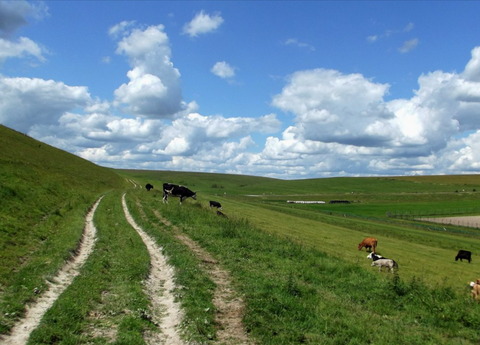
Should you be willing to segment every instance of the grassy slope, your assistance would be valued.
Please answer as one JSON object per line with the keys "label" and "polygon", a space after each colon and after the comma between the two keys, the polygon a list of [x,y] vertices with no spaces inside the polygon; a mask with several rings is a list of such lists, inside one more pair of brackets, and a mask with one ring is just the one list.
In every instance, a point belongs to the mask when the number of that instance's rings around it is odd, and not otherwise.
{"label": "grassy slope", "polygon": [[[299,241],[336,257],[340,257],[369,269],[369,263],[364,252],[359,252],[355,246],[366,236],[376,236],[379,241],[379,252],[385,256],[395,258],[401,267],[402,278],[422,277],[430,285],[441,283],[452,285],[457,289],[463,289],[466,283],[477,278],[480,259],[477,255],[480,251],[480,230],[468,229],[472,236],[465,236],[454,227],[445,232],[427,230],[411,226],[411,222],[396,221],[386,217],[386,211],[394,208],[418,210],[426,210],[452,207],[469,209],[479,204],[480,191],[480,175],[406,177],[384,178],[339,178],[287,181],[246,176],[158,171],[118,171],[144,183],[152,183],[159,198],[162,182],[170,182],[183,184],[198,192],[198,202],[206,206],[209,200],[216,200],[221,202],[227,215],[237,218],[244,218],[268,232]],[[336,199],[359,200],[360,202],[347,205],[288,205],[285,200],[322,200],[327,201]],[[472,264],[453,261],[458,249],[470,250],[474,253]],[[178,199],[173,198],[170,203],[177,203]],[[464,188],[466,192],[455,192]]]}
{"label": "grassy slope", "polygon": [[[460,290],[453,290],[443,283],[430,291],[419,279],[403,280],[403,269],[400,274],[401,280],[392,279],[391,273],[379,273],[371,269],[364,253],[345,248],[340,257],[336,251],[327,252],[324,240],[316,243],[306,241],[306,234],[313,240],[325,239],[317,234],[314,227],[308,228],[308,218],[269,212],[259,204],[247,204],[230,200],[225,201],[224,212],[229,214],[229,221],[217,216],[208,206],[205,196],[197,201],[188,200],[180,207],[177,202],[161,203],[161,192],[148,192],[137,190],[133,192],[145,209],[160,212],[206,249],[231,272],[241,294],[245,296],[247,303],[244,321],[248,330],[260,344],[383,344],[474,344],[478,339],[479,309],[468,299],[466,285]],[[341,247],[348,229],[344,222],[330,227],[332,248]],[[296,223],[297,233],[288,233],[295,241],[284,240],[284,235],[277,227]],[[191,270],[190,266],[181,265],[176,267],[177,271]],[[353,261],[348,257],[350,253],[359,256]],[[322,227],[326,224],[317,221],[315,226]],[[236,205],[241,213],[234,215]],[[166,245],[165,252],[169,255],[170,247]],[[269,226],[277,218],[274,229]],[[155,222],[155,217],[151,217],[149,222]],[[183,286],[191,286],[184,282]]]}
{"label": "grassy slope", "polygon": [[84,218],[87,211],[101,194],[124,185],[124,180],[114,172],[40,142],[0,125],[0,317],[0,333],[11,325],[11,319],[24,312],[24,303],[35,298],[34,289],[45,289],[45,278],[52,276],[77,247],[84,227]]}

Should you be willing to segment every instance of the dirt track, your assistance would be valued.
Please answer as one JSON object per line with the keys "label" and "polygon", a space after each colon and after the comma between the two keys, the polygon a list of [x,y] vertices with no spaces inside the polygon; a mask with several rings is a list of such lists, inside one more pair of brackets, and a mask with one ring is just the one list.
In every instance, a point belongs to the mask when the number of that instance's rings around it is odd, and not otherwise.
{"label": "dirt track", "polygon": [[[162,253],[162,248],[139,227],[129,213],[124,194],[121,199],[126,219],[137,232],[145,243],[151,259],[151,268],[149,277],[146,283],[146,292],[150,298],[152,306],[151,312],[153,321],[157,324],[161,332],[150,333],[145,335],[145,341],[149,344],[184,345],[179,333],[178,326],[182,322],[183,314],[179,304],[175,302],[172,292],[175,288],[174,281],[174,270],[167,262]],[[95,212],[102,198],[100,197],[86,216],[82,241],[75,257],[62,268],[54,279],[52,283],[48,283],[49,288],[34,304],[27,306],[26,316],[16,324],[8,336],[0,337],[1,345],[22,345],[26,344],[31,333],[39,324],[43,316],[78,274],[80,269],[94,249],[96,238],[96,229],[93,222]],[[217,337],[217,344],[249,344],[253,343],[247,336],[243,327],[242,320],[244,305],[243,301],[236,293],[232,287],[229,272],[222,269],[210,254],[202,249],[193,241],[185,235],[178,233],[177,237],[200,258],[211,278],[217,286],[213,302],[217,310],[216,321],[220,325]],[[161,219],[167,226],[171,225],[156,212],[157,217]]]}
{"label": "dirt track", "polygon": [[53,282],[47,282],[49,288],[34,304],[27,306],[26,316],[17,323],[12,330],[10,335],[1,340],[3,345],[21,345],[26,344],[31,333],[39,324],[44,314],[53,304],[60,295],[71,283],[75,277],[79,274],[79,270],[85,262],[91,253],[96,239],[96,229],[93,223],[94,214],[98,205],[103,197],[100,197],[86,216],[85,226],[81,244],[78,250],[78,254],[60,270],[58,274],[53,280]]}
{"label": "dirt track", "polygon": [[476,228],[480,228],[480,216],[466,216],[464,217],[459,217],[425,218],[421,218],[421,220],[437,223],[448,225],[455,225]]}
{"label": "dirt track", "polygon": [[130,224],[138,233],[147,247],[151,261],[151,265],[150,274],[146,283],[147,291],[152,304],[152,313],[154,317],[154,321],[158,324],[162,332],[161,334],[150,334],[145,341],[150,344],[156,344],[179,345],[184,344],[177,331],[183,315],[179,304],[175,302],[174,296],[172,292],[175,288],[174,279],[173,268],[167,264],[166,259],[162,253],[162,248],[157,246],[154,240],[144,232],[142,228],[137,225],[130,214],[127,207],[125,199],[125,194],[122,195],[122,203],[125,215],[127,220]]}

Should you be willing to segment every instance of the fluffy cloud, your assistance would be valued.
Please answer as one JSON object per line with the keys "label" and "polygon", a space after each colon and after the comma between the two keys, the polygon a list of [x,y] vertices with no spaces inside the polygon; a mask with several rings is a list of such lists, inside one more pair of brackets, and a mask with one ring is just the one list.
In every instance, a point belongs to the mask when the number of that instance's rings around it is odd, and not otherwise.
{"label": "fluffy cloud", "polygon": [[223,79],[233,78],[235,75],[235,68],[231,66],[227,63],[224,61],[220,62],[218,62],[212,67],[211,72],[219,77]]}
{"label": "fluffy cloud", "polygon": [[213,16],[206,14],[203,10],[195,15],[192,21],[186,24],[183,29],[184,33],[192,37],[196,37],[200,34],[205,34],[216,30],[224,21],[220,14],[216,12]]}
{"label": "fluffy cloud", "polygon": [[56,82],[52,80],[48,80],[24,78],[0,78],[0,93],[3,99],[0,103],[0,122],[5,125],[16,129],[23,132],[28,132],[31,127],[36,124],[51,124],[56,123],[61,116],[66,112],[76,108],[82,108],[91,105],[93,102],[86,87],[76,87],[68,86],[61,82]]}
{"label": "fluffy cloud", "polygon": [[325,142],[337,142],[345,144],[355,144],[367,146],[375,145],[376,142],[384,143],[390,139],[385,131],[381,132],[372,131],[372,127],[378,122],[393,116],[386,108],[382,100],[389,87],[388,85],[376,84],[358,74],[344,75],[337,71],[321,69],[297,72],[292,75],[287,86],[283,90],[281,94],[274,96],[272,104],[284,111],[294,113],[297,125],[295,129],[298,139],[305,140],[317,140]]}
{"label": "fluffy cloud", "polygon": [[43,56],[44,50],[38,44],[27,38],[22,37],[15,41],[3,39],[0,38],[0,62],[4,61],[8,58],[16,57],[17,58],[21,58],[30,55],[36,57],[39,61],[43,62],[47,59]]}
{"label": "fluffy cloud", "polygon": [[[468,80],[478,82],[480,82],[480,47],[477,47],[472,50],[472,57],[470,61],[468,62],[462,75],[464,77]],[[478,93],[477,96],[478,98]]]}
{"label": "fluffy cloud", "polygon": [[280,127],[280,123],[273,114],[257,118],[226,118],[219,116],[206,116],[196,113],[191,113],[184,117],[173,121],[171,126],[166,129],[158,142],[159,148],[154,152],[157,154],[171,154],[173,148],[176,155],[186,156],[203,151],[207,151],[219,146],[223,142],[238,138],[256,132],[272,133],[278,131]]}
{"label": "fluffy cloud", "polygon": [[124,112],[151,118],[171,118],[177,113],[183,110],[185,106],[180,85],[180,74],[171,61],[171,53],[168,37],[164,31],[164,25],[151,26],[143,30],[134,27],[130,32],[131,23],[126,23],[109,29],[115,36],[120,34],[124,36],[118,44],[117,53],[126,55],[133,68],[126,74],[130,81],[120,86],[115,92],[115,105],[124,107]]}
{"label": "fluffy cloud", "polygon": [[294,114],[295,125],[284,130],[282,138],[268,137],[264,150],[258,155],[258,159],[267,161],[276,158],[279,166],[288,171],[290,164],[301,162],[302,172],[296,171],[307,176],[318,175],[327,176],[331,173],[336,175],[361,173],[367,171],[371,174],[440,173],[459,173],[473,171],[477,168],[476,145],[480,123],[480,83],[478,79],[480,72],[480,50],[477,46],[472,52],[472,57],[462,74],[437,71],[420,76],[418,80],[419,87],[411,99],[398,99],[387,102],[383,99],[390,85],[375,83],[358,74],[345,75],[337,71],[320,69],[296,72],[291,77],[281,93],[273,97],[272,104],[282,110]]}
{"label": "fluffy cloud", "polygon": [[20,1],[4,1],[0,2],[0,63],[2,63],[8,58],[22,58],[26,56],[33,56],[42,62],[46,61],[44,55],[47,51],[29,38],[23,37],[16,39],[12,37],[17,30],[28,23],[27,17],[41,18],[47,14],[47,8],[41,3],[34,5],[22,0]]}
{"label": "fluffy cloud", "polygon": [[111,37],[115,39],[116,39],[127,34],[132,27],[134,27],[134,26],[136,22],[134,21],[123,21],[109,28],[108,32]]}
{"label": "fluffy cloud", "polygon": [[8,37],[20,28],[28,23],[27,17],[31,17],[36,19],[40,19],[48,15],[47,7],[41,2],[34,3],[30,3],[24,0],[18,0],[14,1],[0,1],[0,37]]}

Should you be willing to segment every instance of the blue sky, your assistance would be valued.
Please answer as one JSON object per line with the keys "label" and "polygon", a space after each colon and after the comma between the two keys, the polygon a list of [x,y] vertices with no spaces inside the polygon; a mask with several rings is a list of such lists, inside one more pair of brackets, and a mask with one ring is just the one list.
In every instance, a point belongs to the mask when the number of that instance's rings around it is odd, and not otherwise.
{"label": "blue sky", "polygon": [[256,175],[287,179],[345,176],[417,175],[479,173],[480,164],[480,2],[470,1],[96,1],[17,1],[0,1],[0,123],[103,166],[118,168],[194,171]]}

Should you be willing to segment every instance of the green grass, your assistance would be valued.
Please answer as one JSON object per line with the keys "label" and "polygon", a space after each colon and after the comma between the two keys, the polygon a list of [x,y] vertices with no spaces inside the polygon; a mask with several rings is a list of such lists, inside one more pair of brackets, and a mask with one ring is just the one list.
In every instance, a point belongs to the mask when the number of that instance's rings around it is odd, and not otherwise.
{"label": "green grass", "polygon": [[[142,316],[149,310],[149,300],[143,291],[144,287],[142,283],[148,276],[150,263],[147,250],[139,236],[122,215],[121,196],[119,192],[111,192],[102,199],[96,211],[94,221],[98,232],[94,250],[81,270],[80,274],[45,315],[40,325],[31,335],[29,344],[79,344],[91,342],[98,344],[107,344],[114,340],[113,344],[145,344],[142,333],[152,325]],[[99,335],[94,338],[92,334]]]}
{"label": "green grass", "polygon": [[[142,229],[161,246],[163,252],[171,266],[175,267],[175,280],[178,287],[175,293],[176,297],[180,301],[185,312],[185,320],[182,325],[185,336],[189,342],[203,343],[211,339],[215,338],[214,307],[212,302],[215,286],[205,271],[201,269],[202,263],[177,237],[178,233],[173,227],[165,225],[154,213],[159,199],[147,199],[147,207],[143,207],[145,201],[138,198],[144,193],[128,193],[126,199],[130,212]],[[178,207],[176,204],[171,207]]]}
{"label": "green grass", "polygon": [[51,278],[72,255],[78,246],[84,226],[85,216],[88,210],[103,192],[124,186],[124,179],[112,171],[98,166],[60,150],[51,147],[0,125],[0,334],[6,332],[17,318],[23,315],[25,304],[37,298],[36,290],[43,291],[46,287],[45,280]]}
{"label": "green grass", "polygon": [[[244,297],[246,304],[244,323],[249,334],[260,344],[477,344],[479,339],[480,305],[471,302],[467,283],[479,277],[480,230],[448,226],[445,232],[416,220],[387,218],[388,211],[424,214],[475,214],[480,196],[480,175],[371,178],[339,178],[287,181],[249,176],[163,171],[119,170],[105,169],[0,126],[0,334],[7,333],[15,321],[25,313],[25,304],[38,298],[36,291],[46,289],[45,280],[53,277],[78,246],[86,214],[97,198],[106,193],[94,217],[99,236],[94,251],[71,286],[62,294],[31,336],[30,344],[144,344],[143,334],[156,329],[145,316],[151,306],[142,285],[149,268],[148,254],[140,238],[126,221],[121,206],[121,195],[127,190],[127,204],[136,221],[161,247],[175,269],[176,297],[186,312],[181,334],[191,343],[210,344],[216,340],[216,328],[212,298],[215,287],[201,261],[177,237],[179,233],[190,236],[230,272],[235,289]],[[357,244],[366,236],[378,237],[380,254],[396,259],[400,267],[397,276],[371,268],[365,252],[357,251]],[[173,197],[168,205],[161,202],[163,182],[183,184],[198,192],[198,200],[187,199],[181,207]],[[473,251],[472,264],[453,261],[458,248]],[[220,218],[208,206],[209,199],[221,202],[228,219]],[[324,200],[326,205],[291,205],[286,200]],[[142,186],[151,182],[156,188],[150,192],[133,188],[126,178],[134,180]],[[329,205],[328,200],[351,200],[351,204]],[[167,226],[156,216],[155,210],[176,226]]]}
{"label": "green grass", "polygon": [[[247,307],[244,322],[249,332],[261,344],[294,344],[298,343],[323,344],[461,344],[476,343],[479,335],[477,328],[480,324],[480,311],[468,298],[466,285],[459,292],[445,282],[436,284],[436,289],[432,289],[418,275],[409,279],[403,279],[403,273],[393,276],[388,273],[380,274],[375,270],[369,269],[369,262],[362,253],[362,259],[354,263],[344,256],[336,257],[322,250],[315,243],[302,241],[300,236],[265,230],[255,225],[260,223],[248,217],[225,219],[218,217],[205,205],[199,208],[196,202],[186,202],[181,207],[172,203],[164,205],[159,202],[160,195],[137,190],[136,194],[146,209],[156,209],[209,251],[232,273],[237,288],[246,297]],[[270,215],[262,209],[263,217],[272,220]]]}

